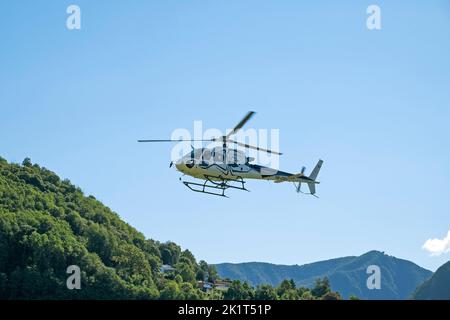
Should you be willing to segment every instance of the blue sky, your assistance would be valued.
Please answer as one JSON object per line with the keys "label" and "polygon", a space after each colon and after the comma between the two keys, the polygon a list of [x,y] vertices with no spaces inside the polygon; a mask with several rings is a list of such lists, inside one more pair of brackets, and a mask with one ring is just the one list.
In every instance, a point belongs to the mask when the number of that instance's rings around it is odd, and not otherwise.
{"label": "blue sky", "polygon": [[[27,157],[77,184],[88,194],[93,194],[148,237],[162,241],[171,240],[211,263],[226,262],[264,261],[282,264],[299,264],[348,255],[358,255],[373,249],[413,261],[432,270],[450,259],[449,253],[434,258],[421,248],[428,238],[444,238],[450,228],[450,147],[449,143],[450,97],[450,6],[447,1],[173,1],[1,1],[0,9],[0,155],[13,163]],[[202,120],[205,128],[227,129],[235,125],[248,110],[258,111],[248,127],[280,129],[281,169],[297,173],[304,164],[309,172],[319,158],[326,160],[319,177],[318,198],[296,195],[292,185],[249,181],[250,193],[232,192],[230,200],[191,193],[178,181],[179,174],[168,167],[172,145],[142,145],[135,141],[140,138],[169,138],[175,128],[193,129],[193,120]],[[366,27],[366,7],[371,4],[380,5],[382,17],[382,30],[370,32]],[[67,6],[73,3],[81,7],[81,30],[68,31],[65,26]]]}

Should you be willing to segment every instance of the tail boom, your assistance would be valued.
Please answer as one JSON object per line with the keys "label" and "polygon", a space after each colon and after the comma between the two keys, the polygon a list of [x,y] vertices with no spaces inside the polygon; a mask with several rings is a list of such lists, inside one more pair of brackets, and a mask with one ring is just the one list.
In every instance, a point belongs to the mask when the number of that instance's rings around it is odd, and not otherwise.
{"label": "tail boom", "polygon": [[308,193],[315,196],[316,192],[316,187],[315,185],[321,183],[318,181],[316,181],[318,175],[323,164],[323,160],[319,160],[315,167],[309,176],[310,177],[304,176],[302,176],[298,178],[298,185],[296,185],[297,192],[301,192],[301,183],[306,183],[308,186],[310,193]]}

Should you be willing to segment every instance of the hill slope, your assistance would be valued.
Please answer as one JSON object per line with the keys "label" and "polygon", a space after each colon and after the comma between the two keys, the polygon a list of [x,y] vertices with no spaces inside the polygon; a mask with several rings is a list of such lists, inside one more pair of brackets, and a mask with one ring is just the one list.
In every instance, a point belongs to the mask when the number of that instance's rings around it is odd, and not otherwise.
{"label": "hill slope", "polygon": [[413,296],[413,299],[422,300],[450,300],[450,261],[449,261],[443,265],[434,273],[432,277],[419,286]]}
{"label": "hill slope", "polygon": [[[66,180],[61,180],[56,174],[25,159],[22,165],[8,163],[0,156],[0,299],[152,299],[156,298],[171,299],[200,299],[203,293],[196,288],[196,278],[203,278],[210,268],[205,262],[197,263],[193,255],[187,250],[183,251],[175,243],[162,243],[147,239],[132,227],[121,220],[118,215],[91,196],[85,197],[81,190]],[[69,265],[77,265],[81,268],[82,290],[68,290],[65,282],[69,276],[66,272]],[[168,279],[158,270],[163,263],[175,266],[177,271],[173,279]]]}
{"label": "hill slope", "polygon": [[[422,268],[411,262],[386,255],[377,251],[371,251],[358,257],[346,257],[317,262],[300,266],[296,265],[289,266],[255,262],[234,264],[226,263],[216,265],[219,275],[224,278],[246,280],[255,285],[266,283],[277,286],[282,279],[292,278],[297,285],[311,287],[317,277],[329,277],[332,289],[340,292],[343,297],[347,298],[354,295],[364,299],[407,299],[416,287],[431,276],[432,272]],[[366,283],[368,276],[366,270],[369,265],[378,265],[381,270],[381,290],[368,290]]]}

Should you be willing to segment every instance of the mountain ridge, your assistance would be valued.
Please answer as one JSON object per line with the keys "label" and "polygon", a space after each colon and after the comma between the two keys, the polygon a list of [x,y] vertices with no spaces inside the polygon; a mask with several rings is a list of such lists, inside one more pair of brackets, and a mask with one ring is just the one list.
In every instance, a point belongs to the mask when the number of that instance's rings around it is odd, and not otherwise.
{"label": "mountain ridge", "polygon": [[450,260],[446,263],[438,268],[431,278],[427,280],[417,288],[412,297],[413,299],[420,300],[450,300]]}
{"label": "mountain ridge", "polygon": [[[302,265],[290,265],[274,264],[263,262],[227,263],[214,264],[221,277],[248,281],[253,285],[266,284],[277,285],[282,279],[291,278],[300,286],[312,287],[315,278],[326,277],[330,279],[332,289],[338,291],[346,298],[355,295],[364,299],[407,299],[418,286],[431,276],[432,272],[419,266],[413,262],[387,255],[380,251],[372,250],[359,256],[348,256],[314,262]],[[366,285],[367,278],[371,275],[366,272],[369,265],[379,265],[381,272],[381,290],[369,290]]]}

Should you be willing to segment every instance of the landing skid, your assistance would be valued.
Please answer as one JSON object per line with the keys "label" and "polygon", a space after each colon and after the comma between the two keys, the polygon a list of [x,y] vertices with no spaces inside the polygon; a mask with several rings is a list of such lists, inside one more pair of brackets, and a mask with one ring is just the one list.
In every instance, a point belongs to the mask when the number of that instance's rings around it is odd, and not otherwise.
{"label": "landing skid", "polygon": [[[240,176],[236,179],[225,178],[220,176],[213,176],[205,175],[205,183],[199,183],[186,181],[182,181],[184,185],[192,191],[202,193],[224,197],[229,197],[224,193],[228,189],[234,189],[248,191],[245,187],[245,181]],[[219,192],[213,192],[218,191]]]}

